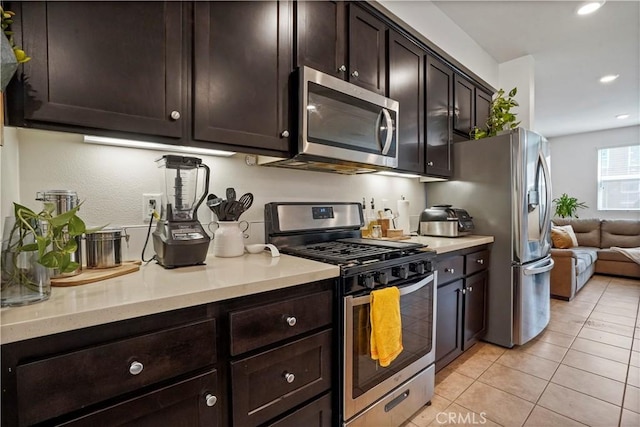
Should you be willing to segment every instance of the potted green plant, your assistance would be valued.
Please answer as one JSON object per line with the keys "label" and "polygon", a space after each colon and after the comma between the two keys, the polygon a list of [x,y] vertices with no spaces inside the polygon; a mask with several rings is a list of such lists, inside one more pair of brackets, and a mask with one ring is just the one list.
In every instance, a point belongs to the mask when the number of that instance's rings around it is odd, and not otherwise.
{"label": "potted green plant", "polygon": [[579,202],[577,198],[568,196],[565,192],[558,198],[552,199],[555,207],[555,216],[560,218],[571,217],[579,218],[576,213],[577,209],[582,208],[589,208],[584,202]]}
{"label": "potted green plant", "polygon": [[505,98],[505,93],[503,89],[499,90],[493,99],[490,106],[490,113],[486,125],[486,129],[482,129],[475,127],[470,133],[471,138],[476,140],[487,137],[496,136],[499,132],[517,128],[520,122],[516,122],[516,113],[511,112],[511,109],[519,105],[514,98],[517,93],[517,87],[514,87]]}
{"label": "potted green plant", "polygon": [[79,205],[69,211],[54,216],[55,206],[52,202],[45,202],[43,210],[37,213],[22,205],[14,203],[14,215],[5,225],[2,247],[0,286],[1,305],[21,305],[48,299],[50,295],[50,269],[57,269],[62,273],[74,271],[79,267],[78,263],[71,261],[71,254],[77,250],[76,236],[80,236],[87,231],[85,224],[77,214]]}
{"label": "potted green plant", "polygon": [[23,50],[16,46],[13,37],[13,33],[10,29],[15,13],[8,10],[4,10],[0,5],[0,27],[2,31],[0,34],[0,63],[3,65],[0,68],[0,92],[3,92],[16,71],[19,64],[29,61],[30,59]]}

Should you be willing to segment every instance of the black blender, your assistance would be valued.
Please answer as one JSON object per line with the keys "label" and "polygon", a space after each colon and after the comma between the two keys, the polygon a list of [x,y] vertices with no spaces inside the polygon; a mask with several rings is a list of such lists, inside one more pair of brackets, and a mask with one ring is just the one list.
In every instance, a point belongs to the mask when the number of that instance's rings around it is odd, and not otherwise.
{"label": "black blender", "polygon": [[[164,184],[165,188],[162,198],[161,217],[153,234],[153,242],[157,260],[163,267],[168,268],[203,264],[207,255],[210,239],[197,218],[197,210],[208,194],[210,173],[209,167],[198,158],[172,155],[165,155],[156,161],[159,168],[165,168]],[[204,183],[201,196],[197,198],[199,170],[204,169]]]}

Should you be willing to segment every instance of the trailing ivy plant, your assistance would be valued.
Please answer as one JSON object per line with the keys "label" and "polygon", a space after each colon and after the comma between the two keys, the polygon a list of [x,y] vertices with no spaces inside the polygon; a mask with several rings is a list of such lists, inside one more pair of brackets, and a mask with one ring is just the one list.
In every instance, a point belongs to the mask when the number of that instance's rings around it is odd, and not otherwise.
{"label": "trailing ivy plant", "polygon": [[500,132],[517,128],[520,122],[516,122],[516,113],[512,113],[511,109],[519,105],[514,98],[517,93],[517,87],[514,87],[505,98],[505,93],[503,89],[499,90],[492,101],[490,107],[490,113],[486,124],[486,128],[482,129],[475,127],[470,133],[471,138],[476,140],[487,137],[495,136]]}
{"label": "trailing ivy plant", "polygon": [[15,13],[9,10],[4,10],[0,5],[0,27],[3,32],[6,36],[14,52],[14,54],[18,63],[25,63],[31,59],[25,52],[25,51],[16,46],[13,37],[13,33],[9,28],[12,23],[13,25],[13,18],[15,15]]}
{"label": "trailing ivy plant", "polygon": [[584,202],[579,202],[577,198],[568,196],[565,192],[558,198],[552,200],[555,205],[555,216],[560,218],[571,217],[579,218],[576,213],[577,209],[582,208],[589,208]]}

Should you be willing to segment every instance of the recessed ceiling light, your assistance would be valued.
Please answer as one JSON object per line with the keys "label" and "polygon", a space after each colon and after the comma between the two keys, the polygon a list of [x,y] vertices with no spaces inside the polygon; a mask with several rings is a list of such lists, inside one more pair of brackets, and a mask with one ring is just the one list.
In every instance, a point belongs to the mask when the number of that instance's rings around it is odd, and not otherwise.
{"label": "recessed ceiling light", "polygon": [[617,79],[620,76],[617,74],[613,75],[606,75],[600,78],[600,82],[603,83],[608,83],[613,81]]}
{"label": "recessed ceiling light", "polygon": [[629,118],[629,114],[621,114],[616,116],[617,119],[625,119]]}
{"label": "recessed ceiling light", "polygon": [[585,15],[590,14],[594,12],[600,8],[604,3],[604,1],[600,1],[596,2],[590,2],[586,3],[577,10],[577,14],[580,15]]}

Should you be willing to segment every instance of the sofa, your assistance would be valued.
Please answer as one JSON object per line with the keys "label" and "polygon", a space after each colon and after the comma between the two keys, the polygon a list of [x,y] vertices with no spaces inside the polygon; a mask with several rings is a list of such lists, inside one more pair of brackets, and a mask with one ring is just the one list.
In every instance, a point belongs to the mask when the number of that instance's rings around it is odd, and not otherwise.
{"label": "sofa", "polygon": [[551,270],[551,297],[567,300],[571,300],[590,278],[595,273],[629,277],[640,279],[640,265],[628,256],[611,248],[615,247],[624,248],[640,248],[640,220],[611,220],[589,219],[553,219],[553,225],[560,226],[572,225],[578,245],[574,247],[563,249],[552,247],[551,254],[556,266]]}

